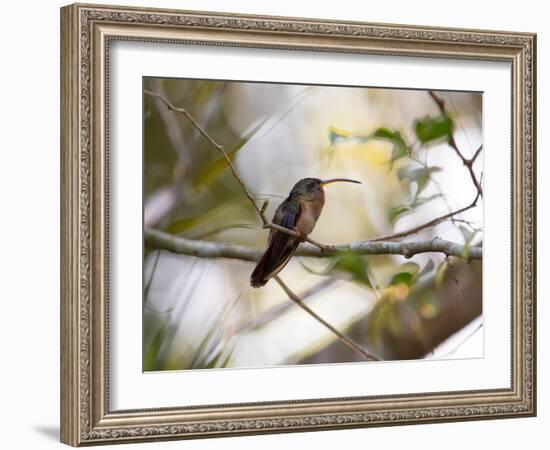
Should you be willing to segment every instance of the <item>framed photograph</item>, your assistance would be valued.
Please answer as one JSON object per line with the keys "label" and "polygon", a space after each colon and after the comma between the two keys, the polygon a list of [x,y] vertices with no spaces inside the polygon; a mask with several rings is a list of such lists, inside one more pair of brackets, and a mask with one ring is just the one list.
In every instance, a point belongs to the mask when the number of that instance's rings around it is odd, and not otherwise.
{"label": "framed photograph", "polygon": [[456,29],[105,6],[73,5],[61,8],[62,170],[61,327],[61,441],[74,446],[99,444],[527,416],[536,415],[535,288],[535,142],[536,35],[528,33]]}

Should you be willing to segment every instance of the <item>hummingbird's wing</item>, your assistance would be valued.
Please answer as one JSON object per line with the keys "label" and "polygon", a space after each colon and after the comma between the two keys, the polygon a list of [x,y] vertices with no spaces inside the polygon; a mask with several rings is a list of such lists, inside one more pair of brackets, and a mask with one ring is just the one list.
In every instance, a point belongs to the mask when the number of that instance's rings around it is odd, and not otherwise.
{"label": "hummingbird's wing", "polygon": [[[281,232],[275,230],[271,230],[268,241],[268,247],[251,275],[251,283],[253,287],[263,286],[266,282],[284,268],[292,256],[299,245],[300,241],[297,237]],[[273,219],[274,223],[289,229],[294,229],[298,221],[301,208],[300,202],[290,202],[286,200],[278,207]]]}

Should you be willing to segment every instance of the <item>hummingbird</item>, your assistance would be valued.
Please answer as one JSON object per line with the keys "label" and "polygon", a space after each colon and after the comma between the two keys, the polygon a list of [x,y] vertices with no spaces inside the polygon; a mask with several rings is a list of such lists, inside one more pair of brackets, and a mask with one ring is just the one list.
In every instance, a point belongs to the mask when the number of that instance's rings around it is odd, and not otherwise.
{"label": "hummingbird", "polygon": [[360,181],[344,178],[336,178],[325,180],[314,178],[303,178],[296,183],[285,200],[277,208],[272,221],[273,223],[296,232],[300,237],[272,229],[269,234],[267,248],[251,275],[251,286],[257,288],[266,284],[268,280],[278,274],[286,265],[295,252],[301,242],[305,240],[314,228],[323,208],[325,200],[324,186],[337,182],[361,183]]}

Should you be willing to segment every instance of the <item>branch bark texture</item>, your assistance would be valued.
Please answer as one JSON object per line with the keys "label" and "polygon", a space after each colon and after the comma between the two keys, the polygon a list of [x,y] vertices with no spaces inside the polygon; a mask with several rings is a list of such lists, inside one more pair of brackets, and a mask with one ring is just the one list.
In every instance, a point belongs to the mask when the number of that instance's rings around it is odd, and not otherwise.
{"label": "branch bark texture", "polygon": [[[294,231],[277,225],[269,221],[265,216],[265,206],[259,207],[256,202],[254,196],[251,194],[243,180],[233,165],[231,160],[223,146],[217,143],[197,122],[185,109],[176,107],[164,98],[158,94],[144,89],[145,94],[156,98],[167,106],[171,110],[183,114],[209,143],[224,157],[228,166],[245,194],[252,204],[262,221],[264,228],[276,229],[283,232],[300,236]],[[367,360],[378,360],[359,345],[348,338],[319,316],[306,305],[302,301],[278,276],[274,278],[277,282],[290,298],[320,323],[335,334],[339,339]],[[308,238],[305,240],[319,249],[325,251],[325,246]],[[210,251],[217,250],[209,246]],[[194,255],[199,256],[198,252]],[[259,259],[259,255],[255,255]]]}
{"label": "branch bark texture", "polygon": [[[302,244],[295,254],[299,256],[320,257],[330,257],[340,252],[352,252],[364,255],[379,255],[386,254],[401,255],[408,258],[420,253],[428,253],[432,252],[443,253],[448,256],[466,257],[470,259],[482,259],[482,247],[467,247],[439,238],[409,242],[367,241],[361,241],[348,244],[331,245],[326,251],[309,244]],[[174,253],[206,258],[226,258],[254,262],[261,258],[263,251],[253,247],[229,243],[194,240],[177,236],[155,229],[146,229],[145,234],[145,243],[155,248],[167,250]]]}
{"label": "branch bark texture", "polygon": [[[483,250],[479,247],[468,248],[439,238],[425,241],[406,242],[364,241],[347,244],[323,245],[307,237],[307,244],[302,244],[296,253],[297,255],[322,257],[333,256],[340,252],[353,252],[365,255],[396,254],[409,258],[420,253],[437,252],[450,256],[481,259]],[[257,261],[262,257],[262,250],[240,245],[187,239],[169,234],[159,230],[150,228],[145,230],[145,242],[152,247],[186,255],[208,258],[228,258],[246,261]],[[144,90],[144,94],[154,97],[170,110],[184,115],[201,135],[222,155],[232,173],[259,216],[264,228],[274,229],[288,234],[297,235],[295,231],[276,225],[265,217],[265,206],[260,207],[234,166],[224,147],[214,140],[186,109],[175,106],[158,93]],[[367,360],[380,360],[377,356],[371,354],[354,341],[346,336],[318,315],[297,295],[285,284],[279,276],[274,276],[275,280],[292,300],[312,317],[328,329],[341,341]],[[471,160],[466,160],[459,151],[453,138],[450,143],[469,170],[479,194],[471,207],[475,204],[478,197],[482,195],[481,187],[474,175],[472,165],[480,150],[475,155]],[[444,103],[431,91],[432,97],[444,113]],[[462,211],[457,211],[437,220],[444,220]],[[437,222],[433,221],[427,227]]]}

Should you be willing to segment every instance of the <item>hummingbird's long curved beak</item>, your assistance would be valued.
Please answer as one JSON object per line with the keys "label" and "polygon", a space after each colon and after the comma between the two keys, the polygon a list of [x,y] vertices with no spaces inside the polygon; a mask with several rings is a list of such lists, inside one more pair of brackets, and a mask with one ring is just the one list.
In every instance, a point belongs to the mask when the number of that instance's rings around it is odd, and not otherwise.
{"label": "hummingbird's long curved beak", "polygon": [[329,184],[337,182],[347,182],[361,184],[361,182],[357,180],[350,179],[344,178],[332,178],[334,179],[323,180],[321,181],[320,186],[323,187]]}

